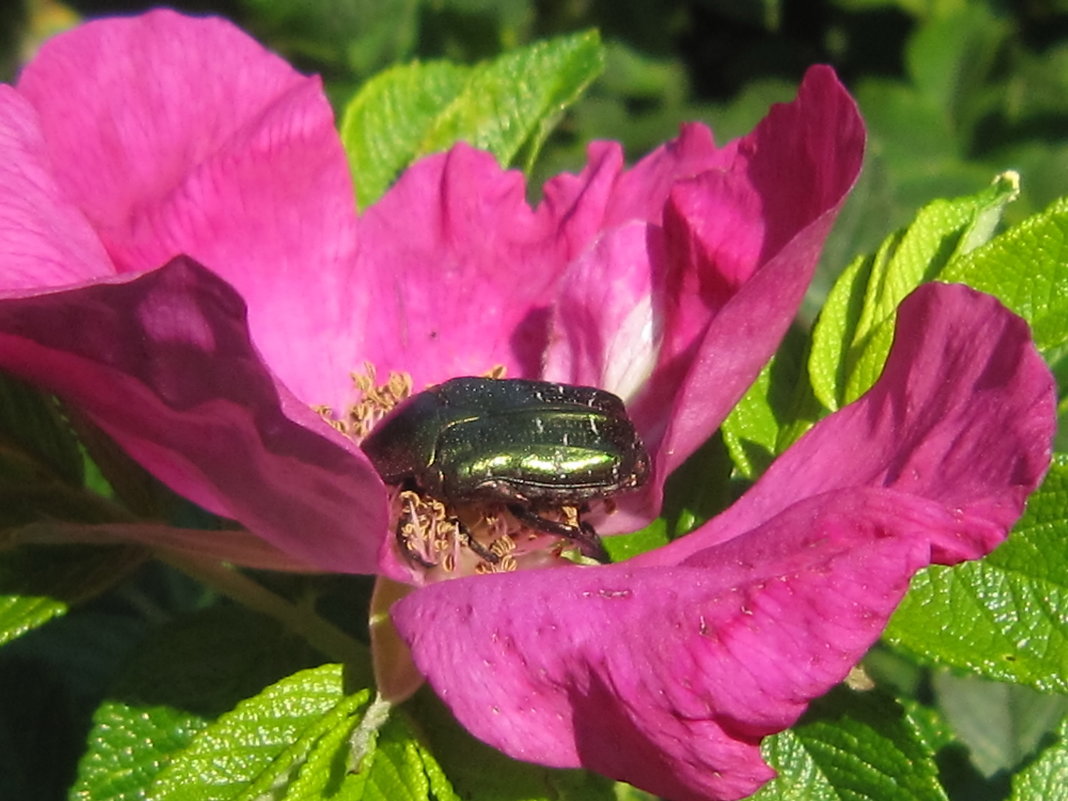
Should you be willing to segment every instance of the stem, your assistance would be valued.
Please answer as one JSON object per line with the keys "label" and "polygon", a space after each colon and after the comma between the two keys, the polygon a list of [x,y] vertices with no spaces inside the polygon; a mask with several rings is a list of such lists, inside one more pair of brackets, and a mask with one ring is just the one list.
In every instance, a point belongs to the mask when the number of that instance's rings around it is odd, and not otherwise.
{"label": "stem", "polygon": [[368,648],[308,608],[299,606],[268,590],[238,570],[220,563],[203,561],[173,553],[157,553],[161,560],[223,594],[249,608],[272,617],[303,638],[329,658],[345,664],[351,679],[359,686],[373,686],[374,680],[370,666],[371,662]]}

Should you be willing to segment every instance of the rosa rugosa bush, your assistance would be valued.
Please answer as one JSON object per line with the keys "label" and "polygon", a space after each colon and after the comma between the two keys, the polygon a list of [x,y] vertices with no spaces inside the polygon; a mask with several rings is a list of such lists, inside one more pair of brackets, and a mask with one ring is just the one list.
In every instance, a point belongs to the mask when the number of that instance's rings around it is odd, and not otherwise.
{"label": "rosa rugosa bush", "polygon": [[[91,23],[47,43],[14,86],[0,88],[0,366],[60,396],[175,491],[244,527],[242,532],[191,535],[182,545],[207,557],[281,569],[383,574],[417,588],[393,607],[394,620],[423,672],[469,730],[512,756],[557,766],[584,766],[677,800],[744,797],[773,775],[758,755],[760,738],[791,725],[810,701],[840,680],[877,637],[919,568],[980,557],[1003,538],[1048,464],[1053,415],[1052,383],[1023,322],[987,296],[956,286],[925,286],[902,304],[894,347],[882,378],[866,396],[816,425],[733,507],[676,543],[613,566],[574,565],[551,543],[540,543],[515,565],[547,567],[477,576],[478,560],[458,560],[453,569],[419,563],[398,550],[396,492],[381,481],[359,448],[359,436],[395,395],[456,376],[495,373],[601,386],[622,396],[652,456],[653,478],[644,490],[592,514],[601,532],[635,530],[657,514],[665,478],[714,432],[778,345],[802,299],[827,232],[860,167],[864,134],[855,106],[829,68],[810,69],[793,103],[775,107],[750,135],[719,147],[700,124],[626,169],[619,146],[596,142],[582,172],[549,180],[537,206],[528,205],[523,177],[464,144],[414,164],[379,202],[357,217],[346,160],[318,79],[303,77],[226,22],[159,12]],[[383,396],[373,377],[394,377]]]}

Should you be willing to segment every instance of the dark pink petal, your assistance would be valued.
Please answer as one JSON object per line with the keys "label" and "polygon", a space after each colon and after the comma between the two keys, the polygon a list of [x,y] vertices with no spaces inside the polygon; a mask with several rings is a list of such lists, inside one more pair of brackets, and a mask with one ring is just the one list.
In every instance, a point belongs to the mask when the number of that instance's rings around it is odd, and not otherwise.
{"label": "dark pink petal", "polygon": [[960,285],[928,284],[916,290],[898,308],[895,340],[881,378],[865,396],[822,421],[791,447],[739,501],[699,532],[637,559],[674,564],[693,552],[743,533],[800,500],[829,491],[856,486],[887,487],[936,501],[974,524],[965,538],[934,542],[934,560],[949,563],[981,556],[995,547],[1021,513],[1026,496],[1037,486],[1049,465],[1055,417],[1054,381],[1033,344],[1027,324],[991,297]]}
{"label": "dark pink petal", "polygon": [[674,799],[735,799],[749,794],[772,775],[759,758],[759,738],[792,724],[810,700],[841,680],[880,633],[915,571],[932,562],[978,557],[1001,541],[1048,466],[1055,417],[1052,377],[1031,343],[1026,324],[994,300],[962,286],[928,285],[909,296],[898,312],[898,333],[883,376],[865,397],[823,421],[781,458],[757,485],[730,510],[687,537],[619,565],[462,579],[421,589],[393,607],[394,618],[421,669],[466,727],[513,756],[554,765],[582,765]]}
{"label": "dark pink petal", "polygon": [[552,233],[525,202],[525,184],[519,172],[503,172],[491,155],[460,145],[448,153],[424,159],[403,174],[396,185],[361,218],[358,269],[361,291],[375,303],[362,309],[354,324],[361,333],[364,356],[380,369],[409,372],[417,389],[455,375],[480,375],[501,364],[512,377],[528,374],[537,352],[522,342],[528,328],[536,344],[540,325],[536,315],[559,271],[560,263],[546,242]]}
{"label": "dark pink petal", "polygon": [[226,20],[184,17],[169,11],[155,11],[141,16],[90,23],[49,41],[21,76],[17,90],[36,107],[56,183],[96,228],[118,272],[150,270],[179,254],[188,254],[235,286],[248,303],[253,338],[272,368],[303,401],[343,407],[351,398],[350,372],[362,365],[350,332],[354,291],[351,270],[355,239],[356,211],[347,162],[336,133],[332,112],[317,78],[303,77]]}
{"label": "dark pink petal", "polygon": [[583,766],[677,801],[743,798],[774,775],[760,758],[759,738],[792,725],[810,700],[837,683],[875,640],[906,589],[910,575],[929,560],[925,538],[931,531],[952,531],[958,524],[939,506],[887,491],[857,491],[808,500],[763,526],[717,549],[715,566],[632,569],[627,563],[603,568],[575,568],[455,580],[422,589],[393,607],[394,621],[411,646],[418,666],[468,730],[514,757],[560,767]]}
{"label": "dark pink petal", "polygon": [[388,524],[384,489],[377,475],[355,445],[339,435],[273,377],[248,337],[243,300],[226,284],[185,257],[135,279],[6,300],[0,305],[0,367],[55,393],[83,411],[135,459],[178,492],[216,513],[236,520],[275,547],[302,562],[333,572],[374,572],[379,543]]}
{"label": "dark pink petal", "polygon": [[191,170],[216,152],[272,104],[307,80],[224,19],[193,19],[165,9],[129,18],[113,18],[91,22],[49,40],[23,71],[16,87],[37,108],[59,180],[70,198],[101,228],[123,231],[129,215],[141,205],[158,203],[184,182]]}
{"label": "dark pink petal", "polygon": [[734,163],[739,141],[728,142],[721,148],[716,148],[711,131],[699,122],[681,125],[679,136],[646,156],[620,176],[614,187],[605,218],[605,226],[618,225],[633,219],[640,219],[662,225],[665,204],[677,184],[706,173],[728,171]]}
{"label": "dark pink petal", "polygon": [[51,173],[51,162],[39,129],[36,111],[9,86],[0,85],[0,242],[4,251],[0,263],[0,292],[42,286],[70,285],[109,274],[111,270],[110,261],[96,234],[79,209],[69,201]]}
{"label": "dark pink petal", "polygon": [[679,136],[645,156],[634,167],[624,170],[621,147],[615,142],[593,142],[588,148],[588,165],[579,175],[561,174],[546,182],[543,192],[544,198],[539,208],[550,214],[567,233],[571,243],[570,254],[576,255],[601,232],[635,221],[650,222],[658,225],[662,222],[665,204],[675,184],[708,171],[726,169],[733,161],[736,142],[717,150],[708,127],[698,123],[681,125]]}
{"label": "dark pink petal", "polygon": [[660,470],[666,475],[689,456],[716,429],[771,356],[794,317],[809,283],[828,231],[860,169],[864,142],[863,124],[851,98],[827,67],[809,69],[794,103],[775,106],[754,132],[737,143],[735,160],[723,173],[711,172],[675,188],[665,215],[662,299],[664,306],[662,370],[654,375],[632,410],[636,420],[669,419],[667,431],[655,431],[650,446],[660,453]]}
{"label": "dark pink petal", "polygon": [[[655,152],[619,178],[604,215],[618,226],[624,214],[642,214],[648,224],[645,236],[628,235],[629,252],[616,245],[596,251],[612,259],[584,258],[571,267],[563,280],[546,364],[550,376],[576,383],[594,383],[622,392],[650,450],[656,453],[660,481],[651,482],[653,488],[715,430],[773,352],[795,314],[808,285],[827,232],[860,168],[864,139],[863,125],[853,102],[828,67],[810,69],[793,103],[775,107],[752,134],[717,150],[707,130],[689,125],[676,141]],[[597,342],[621,341],[638,330],[621,371],[616,355],[596,357]],[[641,327],[620,312],[630,302]],[[643,304],[634,298],[638,287],[651,289]],[[642,198],[658,200],[654,211]],[[655,506],[658,498],[645,498],[645,506]],[[649,378],[639,390],[638,378]]]}

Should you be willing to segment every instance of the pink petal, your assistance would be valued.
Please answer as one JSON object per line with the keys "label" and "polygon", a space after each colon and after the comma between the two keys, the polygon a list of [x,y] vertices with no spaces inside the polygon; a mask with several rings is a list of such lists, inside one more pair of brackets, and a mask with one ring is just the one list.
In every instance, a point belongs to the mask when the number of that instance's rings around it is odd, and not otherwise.
{"label": "pink petal", "polygon": [[632,569],[628,564],[482,577],[445,582],[418,591],[392,608],[395,622],[411,646],[418,665],[467,729],[511,756],[557,767],[585,767],[677,801],[743,798],[774,775],[760,758],[759,738],[794,723],[809,701],[837,683],[875,640],[908,585],[908,578],[929,559],[925,535],[957,526],[951,515],[931,504],[891,492],[854,491],[806,501],[758,529],[717,549],[715,566]]}
{"label": "pink petal", "polygon": [[1027,324],[991,297],[959,285],[929,284],[917,289],[898,308],[895,340],[881,378],[865,396],[819,423],[773,463],[762,479],[728,510],[696,533],[638,559],[677,562],[691,552],[743,533],[800,500],[829,491],[856,486],[888,487],[936,501],[976,524],[967,537],[936,543],[935,560],[951,563],[984,555],[1000,541],[1021,513],[1026,496],[1037,486],[1049,465],[1055,417],[1054,381],[1033,344]]}
{"label": "pink petal", "polygon": [[93,22],[51,40],[23,73],[17,89],[36,107],[58,187],[80,207],[101,236],[118,272],[149,270],[180,254],[188,254],[236,287],[248,303],[254,341],[277,373],[303,401],[342,407],[351,396],[350,372],[362,365],[351,338],[338,335],[350,331],[351,262],[355,245],[355,205],[347,162],[335,130],[333,115],[317,79],[302,76],[231,24],[221,19],[184,17],[164,9],[136,17]]}
{"label": "pink petal", "polygon": [[608,231],[585,253],[572,264],[562,282],[557,303],[563,311],[555,322],[555,331],[566,339],[568,348],[550,348],[543,372],[545,379],[604,388],[624,398],[629,398],[639,391],[655,368],[659,333],[654,313],[651,270],[635,254],[645,252],[650,232],[645,222],[632,222]]}
{"label": "pink petal", "polygon": [[619,225],[632,220],[643,220],[659,225],[663,223],[665,204],[678,183],[711,172],[727,171],[735,161],[738,141],[728,143],[721,148],[716,148],[711,131],[704,124],[690,123],[681,126],[678,137],[655,150],[619,176],[615,183],[605,216],[604,227]]}
{"label": "pink petal", "polygon": [[[664,478],[712,434],[778,346],[806,291],[826,235],[861,166],[864,129],[854,103],[828,67],[810,69],[793,103],[775,107],[752,134],[717,151],[706,129],[689,125],[678,139],[650,155],[618,180],[605,215],[618,224],[568,268],[561,282],[545,364],[545,375],[556,380],[602,386],[622,395],[654,459],[656,475],[643,492],[621,499],[617,514],[607,522],[609,531],[644,525],[659,506]],[[622,213],[646,214],[650,223],[619,224]],[[642,197],[661,201],[654,215]]]}
{"label": "pink petal", "polygon": [[361,452],[285,389],[265,367],[247,332],[243,300],[226,284],[185,257],[133,280],[5,300],[0,306],[0,366],[76,405],[133,457],[173,489],[215,513],[234,519],[294,559],[333,572],[374,572],[378,545],[388,525],[385,494],[380,480]]}
{"label": "pink petal", "polygon": [[636,420],[670,419],[666,432],[652,430],[649,445],[659,452],[664,476],[680,464],[716,429],[773,353],[794,316],[809,283],[827,233],[860,169],[864,139],[863,124],[852,100],[827,67],[809,69],[794,103],[776,106],[754,132],[737,143],[737,157],[725,172],[708,174],[675,188],[665,218],[664,352],[660,356],[661,369],[631,410]]}
{"label": "pink petal", "polygon": [[526,185],[518,171],[502,171],[491,155],[460,145],[448,153],[424,159],[404,173],[391,191],[365,213],[360,226],[359,290],[374,301],[356,323],[366,347],[365,354],[380,369],[409,371],[417,388],[457,375],[479,375],[501,364],[511,377],[538,376],[545,339],[547,313],[556,281],[569,260],[588,244],[602,218],[603,204],[620,161],[617,149],[603,149],[580,179],[571,178],[568,191],[547,192],[546,201],[535,211],[526,203]]}
{"label": "pink petal", "polygon": [[[359,287],[372,301],[357,320],[361,340],[369,344],[365,355],[380,369],[410,371],[417,388],[456,375],[481,374],[499,364],[513,377],[541,375],[551,305],[555,302],[558,281],[604,237],[634,221],[659,220],[672,182],[710,164],[707,129],[688,125],[678,141],[650,156],[636,172],[641,185],[624,173],[620,148],[612,143],[594,143],[589,150],[589,164],[579,175],[560,175],[545,184],[542,201],[535,210],[526,203],[526,188],[519,172],[502,172],[492,157],[461,144],[447,154],[429,157],[409,169],[383,198],[366,212],[360,227]],[[642,273],[614,273],[606,289],[632,278],[649,285],[649,265],[641,262]],[[580,267],[579,284],[600,280],[605,264],[592,264],[588,278]]]}
{"label": "pink petal", "polygon": [[38,126],[37,115],[30,105],[10,87],[0,85],[0,240],[3,244],[4,255],[0,262],[0,291],[45,286],[67,285],[106,275],[111,271],[110,262],[97,236],[79,209],[68,201],[50,171],[51,163]]}

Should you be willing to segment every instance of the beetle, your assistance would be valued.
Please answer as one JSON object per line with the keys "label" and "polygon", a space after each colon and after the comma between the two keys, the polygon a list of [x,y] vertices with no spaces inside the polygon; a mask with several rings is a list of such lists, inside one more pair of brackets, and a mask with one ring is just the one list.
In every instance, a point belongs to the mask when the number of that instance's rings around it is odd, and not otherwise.
{"label": "beetle", "polygon": [[448,504],[503,503],[520,522],[540,531],[575,540],[588,555],[606,562],[607,556],[593,528],[580,520],[577,526],[539,516],[538,509],[576,507],[642,486],[649,476],[649,456],[619,397],[598,388],[522,379],[462,377],[443,382],[405,400],[379,423],[361,445],[385,483],[416,490]]}

